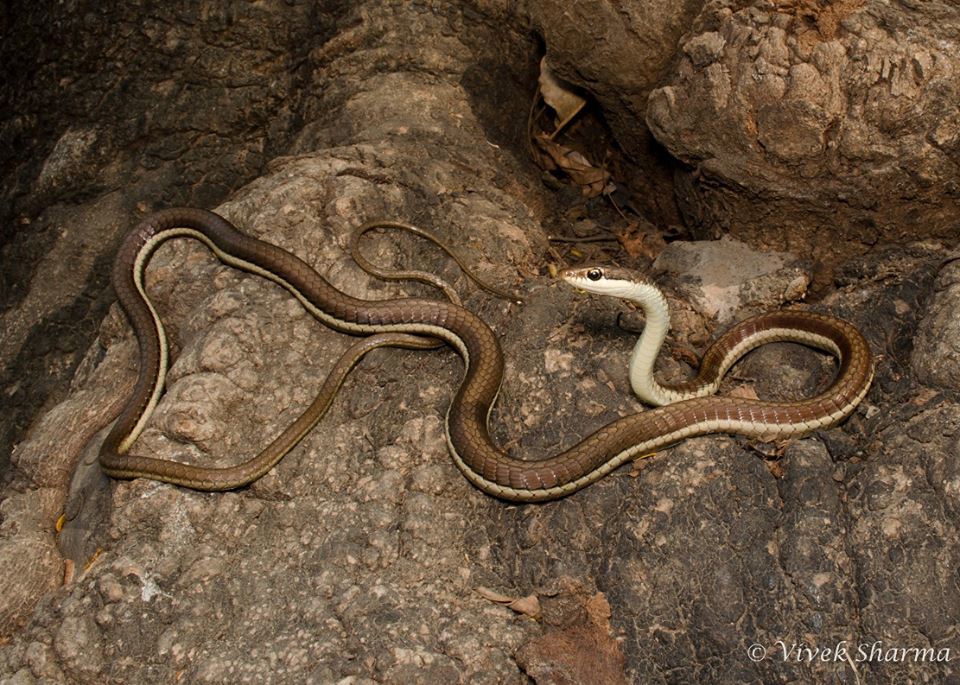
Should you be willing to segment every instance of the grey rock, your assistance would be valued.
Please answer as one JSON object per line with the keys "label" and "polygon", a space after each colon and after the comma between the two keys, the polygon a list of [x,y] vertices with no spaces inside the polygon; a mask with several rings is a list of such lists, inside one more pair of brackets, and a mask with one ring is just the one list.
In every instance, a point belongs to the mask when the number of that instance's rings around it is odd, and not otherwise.
{"label": "grey rock", "polygon": [[812,276],[799,259],[789,254],[757,250],[742,242],[729,238],[723,238],[717,241],[675,242],[667,246],[654,261],[654,270],[670,275],[678,282],[677,291],[699,312],[723,324],[728,324],[749,314],[761,313],[804,298]]}
{"label": "grey rock", "polygon": [[0,685],[36,685],[37,681],[33,676],[28,669],[21,669],[11,676],[0,679]]}
{"label": "grey rock", "polygon": [[104,664],[104,657],[101,631],[91,616],[66,616],[59,627],[55,636],[54,645],[55,651],[64,664],[67,670],[90,674],[95,674],[102,671]]}
{"label": "grey rock", "polygon": [[[564,78],[587,89],[601,105],[622,144],[634,153],[644,150],[649,143],[649,133],[641,123],[649,92],[660,84],[664,72],[674,60],[678,41],[705,3],[700,0],[676,3],[663,3],[646,0],[627,0],[616,5],[602,2],[584,2],[573,4],[557,0],[530,2],[526,9],[532,22],[544,39],[551,65]],[[705,55],[719,52],[716,42],[706,38],[697,41]]]}
{"label": "grey rock", "polygon": [[911,362],[918,379],[925,384],[947,388],[960,389],[960,264],[951,261],[940,273],[935,285],[935,294],[931,299],[915,339]]}

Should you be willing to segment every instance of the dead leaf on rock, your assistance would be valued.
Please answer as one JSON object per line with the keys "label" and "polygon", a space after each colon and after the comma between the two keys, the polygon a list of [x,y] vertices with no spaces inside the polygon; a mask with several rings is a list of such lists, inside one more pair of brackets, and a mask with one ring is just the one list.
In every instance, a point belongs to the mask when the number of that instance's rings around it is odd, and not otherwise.
{"label": "dead leaf on rock", "polygon": [[485,587],[481,586],[474,589],[480,596],[492,602],[503,605],[517,613],[524,615],[535,620],[539,619],[541,614],[539,599],[534,593],[520,598],[514,598],[497,592]]}
{"label": "dead leaf on rock", "polygon": [[612,615],[612,609],[603,592],[598,592],[586,601],[585,607],[587,614],[591,621],[598,627],[609,632],[611,628],[609,621]]}
{"label": "dead leaf on rock", "polygon": [[500,604],[506,604],[513,601],[514,598],[507,596],[490,589],[483,586],[475,587],[475,592],[485,599]]}
{"label": "dead leaf on rock", "polygon": [[553,132],[548,137],[552,139],[582,110],[586,103],[586,99],[574,92],[571,85],[564,82],[554,75],[548,63],[545,55],[540,62],[540,73],[538,80],[540,94],[543,99],[557,114],[558,122]]}
{"label": "dead leaf on rock", "polygon": [[541,609],[538,597],[534,594],[514,600],[505,606],[518,613],[535,620],[539,619],[541,615]]}
{"label": "dead leaf on rock", "polygon": [[[537,145],[546,155],[550,159],[545,169],[562,171],[575,183],[581,187],[582,196],[589,198],[598,196],[603,193],[611,177],[610,173],[591,164],[580,152],[559,144],[542,135],[538,135],[535,139]],[[551,162],[554,168],[549,168]]]}
{"label": "dead leaf on rock", "polygon": [[71,559],[64,559],[64,570],[63,585],[71,585],[75,578],[75,569],[76,571],[75,562]]}
{"label": "dead leaf on rock", "polygon": [[[762,457],[769,463],[777,463],[784,455],[788,446],[791,444],[791,440],[775,440],[771,441],[757,440],[751,440],[748,444],[748,448]],[[772,470],[771,471],[776,477],[777,473]]]}
{"label": "dead leaf on rock", "polygon": [[783,478],[786,474],[786,470],[781,461],[767,461],[766,463],[769,473],[778,480]]}
{"label": "dead leaf on rock", "polygon": [[583,612],[579,621],[559,629],[551,630],[523,645],[516,654],[517,664],[539,685],[582,683],[618,685],[627,683],[624,659],[620,641],[611,635],[609,619],[611,615],[610,605],[602,593],[597,593],[582,603]]}
{"label": "dead leaf on rock", "polygon": [[631,257],[637,257],[645,254],[644,243],[646,235],[642,234],[632,233],[625,231],[617,234],[618,241],[626,253]]}
{"label": "dead leaf on rock", "polygon": [[[624,231],[617,234],[618,241],[623,249],[631,258],[643,257],[653,260],[666,246],[666,242],[659,233],[653,230],[639,228],[639,222],[631,222]],[[653,225],[647,224],[651,229]]]}
{"label": "dead leaf on rock", "polygon": [[645,454],[633,458],[632,467],[628,477],[634,478],[638,477],[648,466],[649,462],[649,458],[655,456],[657,452],[653,452]]}
{"label": "dead leaf on rock", "polygon": [[760,399],[752,385],[742,385],[732,389],[729,393],[729,397],[755,400]]}

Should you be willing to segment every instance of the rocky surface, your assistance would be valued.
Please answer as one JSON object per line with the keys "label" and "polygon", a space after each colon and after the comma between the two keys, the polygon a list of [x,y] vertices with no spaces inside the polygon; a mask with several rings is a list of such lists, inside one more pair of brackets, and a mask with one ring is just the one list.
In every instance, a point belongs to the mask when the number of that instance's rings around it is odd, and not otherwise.
{"label": "rocky surface", "polygon": [[[843,426],[772,449],[723,435],[696,438],[639,462],[562,501],[535,506],[504,505],[469,486],[447,455],[442,420],[463,365],[452,351],[377,350],[354,371],[325,420],[264,479],[233,493],[201,493],[143,480],[110,482],[97,473],[97,433],[129,391],[137,359],[132,334],[115,306],[93,275],[113,256],[93,243],[110,244],[143,213],[176,201],[215,207],[242,230],[294,251],[346,292],[371,299],[426,290],[374,282],[354,268],[345,248],[352,227],[382,215],[426,224],[448,239],[485,278],[523,292],[523,306],[489,298],[425,246],[393,236],[366,249],[382,263],[413,263],[446,276],[499,335],[507,355],[507,378],[491,421],[495,439],[515,455],[542,458],[638,406],[630,396],[625,363],[636,336],[615,326],[623,304],[577,295],[547,277],[548,240],[566,210],[525,161],[523,131],[539,55],[533,10],[479,1],[471,3],[259,3],[239,11],[132,8],[103,81],[108,112],[98,116],[89,100],[97,91],[63,82],[70,126],[4,120],[4,145],[21,125],[37,146],[16,173],[45,191],[7,179],[7,199],[49,257],[21,266],[32,279],[11,285],[3,316],[25,345],[42,338],[48,347],[9,349],[71,379],[26,433],[19,430],[0,505],[0,681],[14,683],[239,682],[716,682],[957,682],[958,535],[957,394],[947,345],[954,278],[950,247],[931,241],[892,245],[880,231],[869,254],[849,259],[831,248],[797,254],[756,252],[769,235],[760,229],[748,247],[729,241],[672,245],[663,254],[661,280],[675,303],[723,275],[723,296],[686,305],[675,339],[697,348],[719,331],[717,312],[789,302],[844,316],[861,327],[878,356],[877,378],[861,408]],[[136,449],[163,457],[220,465],[248,457],[302,410],[348,339],[321,326],[276,286],[222,265],[198,244],[179,240],[160,249],[148,270],[148,289],[166,323],[174,352],[167,393]],[[827,357],[784,343],[751,353],[724,387],[780,399],[807,396],[828,384],[836,366]],[[31,308],[64,322],[97,321],[94,345],[80,347],[31,327]],[[81,65],[94,65],[105,37],[75,31],[99,16],[77,3],[58,20],[87,49],[71,52]],[[717,42],[689,42],[716,16],[741,17],[711,3],[689,34],[678,69]],[[810,265],[829,258],[835,263],[814,302],[798,304]],[[689,362],[667,356],[659,373],[674,379],[690,372]],[[170,145],[168,161],[155,167],[134,153]],[[731,273],[709,259],[732,250],[742,267]],[[849,658],[822,661],[807,654],[845,645]],[[38,90],[23,110],[41,112],[54,91]],[[155,83],[200,88],[185,101]],[[25,230],[6,243],[5,259],[28,241]],[[784,243],[806,246],[807,234],[782,230]],[[940,662],[891,651],[928,648]],[[225,46],[207,61],[197,59],[206,44]],[[599,202],[579,209],[610,222]],[[778,11],[758,4],[748,21]],[[623,253],[619,261],[642,266],[644,257]],[[52,525],[62,511],[68,522],[56,537]],[[131,136],[112,116],[135,123]]]}
{"label": "rocky surface", "polygon": [[952,389],[960,388],[960,351],[958,347],[960,319],[956,316],[960,305],[960,264],[951,260],[945,264],[934,285],[934,293],[929,303],[925,325],[918,331],[911,359],[912,367],[918,379],[929,386]]}
{"label": "rocky surface", "polygon": [[308,37],[329,31],[329,11],[306,3],[270,3],[228,6],[154,4],[115,6],[82,0],[55,10],[31,2],[9,2],[2,11],[0,55],[7,76],[0,92],[0,215],[3,219],[0,247],[4,267],[0,276],[0,382],[6,411],[0,425],[0,468],[6,470],[11,445],[21,436],[40,407],[61,400],[111,300],[108,289],[110,256],[139,207],[186,205],[214,206],[237,186],[259,175],[268,161],[287,148],[298,113]]}
{"label": "rocky surface", "polygon": [[580,88],[596,103],[617,140],[640,170],[636,179],[619,178],[633,187],[644,205],[650,207],[662,218],[677,224],[679,218],[673,194],[673,166],[660,152],[660,148],[643,119],[650,92],[660,86],[676,59],[677,43],[705,4],[703,0],[664,3],[653,0],[617,0],[613,2],[567,2],[563,0],[538,0],[526,3],[531,22],[543,42],[547,59],[558,75]]}
{"label": "rocky surface", "polygon": [[725,238],[716,241],[676,242],[666,246],[653,263],[654,272],[666,274],[678,283],[677,288],[681,300],[705,316],[722,324],[730,324],[751,314],[759,314],[782,305],[802,301],[806,295],[811,276],[809,267],[792,255],[770,251],[759,251],[740,241]]}
{"label": "rocky surface", "polygon": [[833,244],[834,255],[818,254],[831,265],[880,241],[929,236],[954,237],[958,210],[958,122],[955,104],[960,88],[960,71],[957,67],[960,10],[952,3],[886,2],[879,0],[768,2],[749,3],[718,0],[708,3],[682,40],[676,69],[665,85],[653,92],[643,113],[656,139],[689,167],[677,173],[677,200],[687,223],[700,237],[749,236],[751,241],[804,253],[824,243]]}

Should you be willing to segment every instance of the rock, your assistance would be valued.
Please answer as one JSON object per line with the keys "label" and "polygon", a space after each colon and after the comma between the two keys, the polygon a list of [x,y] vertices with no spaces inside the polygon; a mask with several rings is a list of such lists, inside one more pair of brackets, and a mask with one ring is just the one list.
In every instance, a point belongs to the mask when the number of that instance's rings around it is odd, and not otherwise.
{"label": "rock", "polygon": [[[912,646],[950,646],[957,623],[957,407],[948,394],[920,386],[910,366],[911,347],[943,246],[895,243],[841,263],[816,306],[856,322],[880,357],[872,392],[846,423],[761,457],[739,438],[709,434],[617,471],[572,497],[538,506],[505,505],[470,486],[449,457],[441,427],[464,365],[453,351],[377,350],[355,368],[323,421],[261,481],[231,493],[202,493],[140,479],[99,486],[84,445],[136,377],[135,342],[116,309],[87,334],[98,344],[60,356],[77,339],[19,332],[19,349],[35,344],[38,361],[2,388],[12,404],[25,406],[16,387],[52,367],[70,379],[28,433],[18,428],[15,461],[4,480],[0,553],[6,572],[0,678],[47,682],[405,682],[415,678],[482,683],[523,682],[522,662],[539,674],[555,665],[577,673],[567,657],[599,645],[595,669],[630,682],[855,682],[950,682],[952,664],[876,662],[846,665],[749,659],[749,645],[812,635],[832,639],[877,635]],[[280,3],[151,6],[23,5],[24,22],[56,15],[34,35],[62,34],[69,42],[55,68],[72,69],[77,85],[39,76],[37,87],[70,99],[47,146],[11,172],[32,181],[78,110],[98,129],[97,147],[117,164],[94,174],[117,193],[114,215],[92,211],[104,198],[93,182],[89,199],[56,210],[65,227],[79,214],[102,218],[105,246],[155,205],[185,202],[215,208],[245,231],[295,252],[349,294],[368,299],[423,292],[417,285],[380,284],[360,274],[345,255],[352,227],[377,215],[417,220],[437,230],[491,281],[524,290],[523,306],[490,299],[418,242],[387,238],[367,247],[379,261],[412,263],[446,275],[502,340],[508,372],[490,422],[496,442],[522,458],[541,459],[638,408],[626,383],[626,359],[636,338],[614,326],[622,303],[581,297],[541,275],[559,202],[531,171],[521,144],[539,50],[515,2],[384,3],[371,0],[330,9]],[[326,329],[276,285],[226,266],[186,239],[160,248],[145,283],[169,331],[174,360],[169,392],[135,448],[141,454],[219,464],[250,457],[307,404],[347,337]],[[827,357],[773,346],[735,370],[773,398],[822,388],[835,370]],[[795,80],[797,89],[831,94],[818,63],[790,64],[790,26],[764,31],[755,62],[766,76]],[[57,233],[32,283],[52,288],[109,271],[110,247],[71,271],[55,259],[99,234],[86,229]],[[717,83],[744,40],[704,25],[679,59],[698,64]],[[777,159],[800,155],[816,142],[817,113],[797,108],[803,131],[785,136]],[[538,624],[482,597],[479,586],[513,597],[538,596],[545,619]],[[794,263],[730,252],[772,283]],[[771,126],[784,119],[775,107],[764,113],[766,145],[781,144]],[[80,507],[64,535],[52,535],[59,511]],[[61,586],[58,550],[75,561],[72,582]],[[0,50],[17,60],[30,43],[15,35]],[[21,103],[25,115],[43,111],[43,90]],[[116,16],[115,32],[74,30]],[[2,135],[33,130],[24,121],[3,123]],[[756,301],[777,303],[787,296],[770,287]],[[584,591],[566,594],[556,579],[569,577]],[[696,268],[677,247],[677,273]],[[834,249],[823,242],[803,258],[817,259]],[[39,195],[17,207],[44,207],[49,199]],[[753,199],[759,206],[785,197],[772,192]],[[933,140],[950,140],[947,126]]]}
{"label": "rock", "polygon": [[[78,391],[54,407],[16,451],[19,487],[50,482],[50,503],[31,520],[23,507],[5,509],[2,554],[9,561],[2,628],[15,642],[0,645],[2,676],[13,676],[26,664],[23,643],[40,634],[49,645],[45,659],[79,681],[107,671],[124,682],[276,680],[305,681],[312,672],[319,681],[407,679],[420,666],[442,682],[517,675],[511,656],[526,630],[473,599],[466,561],[491,544],[485,533],[466,550],[455,540],[471,534],[493,501],[467,484],[447,455],[442,418],[463,366],[450,351],[371,355],[352,373],[325,423],[260,482],[237,493],[203,494],[142,480],[110,484],[110,505],[83,523],[96,532],[93,543],[103,551],[75,567],[74,579],[33,616],[38,600],[63,581],[37,560],[61,563],[53,534],[74,466],[87,441],[110,417],[110,403],[127,395],[137,365],[128,328],[121,326],[77,378]],[[528,180],[511,155],[492,144],[464,94],[461,70],[500,53],[499,44],[529,39],[500,29],[480,41],[472,30],[461,39],[448,31],[447,11],[374,3],[357,15],[365,49],[348,42],[316,56],[317,84],[326,84],[340,68],[354,73],[331,98],[303,134],[263,178],[217,209],[242,229],[300,254],[352,295],[374,299],[393,296],[400,288],[362,277],[345,250],[351,229],[370,216],[406,216],[412,201],[405,188],[422,187],[446,208],[434,228],[491,281],[516,285],[518,269],[546,244],[533,210],[524,200]],[[308,404],[332,362],[350,340],[326,328],[271,282],[223,266],[201,245],[179,241],[159,248],[148,270],[147,287],[165,323],[175,353],[166,396],[135,450],[208,464],[234,462],[253,455]],[[387,57],[425,31],[432,36],[411,58],[423,66],[384,73],[366,48]],[[517,305],[490,301],[461,278],[455,285],[469,304],[504,322]],[[423,259],[416,243],[417,264],[443,274],[444,258]],[[552,312],[567,292],[550,288],[543,309]],[[399,24],[407,26],[385,44],[384,30]],[[35,538],[44,544],[45,557],[29,547]],[[477,651],[457,651],[469,640],[477,640]],[[129,227],[137,220],[133,212],[118,226]],[[222,642],[233,630],[247,637]],[[13,534],[31,524],[31,537]],[[161,661],[136,655],[165,653]],[[341,143],[316,149],[319,140]],[[7,493],[6,508],[19,501]]]}
{"label": "rock", "polygon": [[81,672],[90,675],[100,673],[104,665],[104,659],[102,639],[100,630],[91,616],[69,616],[64,618],[55,636],[54,646],[58,655],[68,670]]}
{"label": "rock", "polygon": [[775,309],[784,304],[803,300],[812,276],[799,259],[787,253],[757,251],[743,242],[726,237],[716,241],[674,242],[667,246],[654,261],[654,268],[657,272],[669,274],[676,283],[676,289],[693,308],[722,324],[728,324],[754,314]]}
{"label": "rock", "polygon": [[955,169],[959,128],[955,104],[960,94],[960,62],[954,45],[960,10],[954,5],[891,3],[875,0],[860,2],[736,3],[724,1],[708,3],[681,42],[681,56],[666,83],[651,92],[645,118],[656,139],[687,167],[678,172],[677,200],[687,222],[698,237],[731,236],[804,255],[825,241],[833,245],[833,254],[823,256],[831,265],[884,239],[898,239],[906,231],[915,238],[954,236],[960,204]]}
{"label": "rock", "polygon": [[57,504],[63,496],[51,488],[38,488],[22,493],[9,495],[0,505],[0,561],[10,572],[0,575],[0,635],[10,635],[29,618],[38,599],[63,583],[64,564],[52,535],[52,524],[58,513]]}
{"label": "rock", "polygon": [[94,159],[91,154],[95,149],[98,136],[95,128],[67,129],[60,138],[45,161],[37,179],[37,193],[54,193],[68,187],[77,187],[92,180],[92,175],[98,167],[101,160]]}
{"label": "rock", "polygon": [[935,285],[935,294],[929,303],[915,338],[910,362],[918,380],[928,385],[960,390],[960,263],[952,261],[940,272]]}
{"label": "rock", "polygon": [[20,670],[8,678],[4,678],[0,679],[0,685],[34,685],[38,682],[33,676],[28,669],[25,668]]}
{"label": "rock", "polygon": [[[558,0],[529,3],[530,19],[543,38],[551,65],[563,78],[584,88],[599,102],[622,145],[633,153],[645,153],[649,143],[649,133],[641,123],[649,92],[660,84],[662,75],[674,59],[677,42],[704,4],[702,0],[680,3],[661,3],[648,0],[627,0],[616,5],[603,2],[581,2],[574,4]],[[712,44],[706,51],[717,50]]]}
{"label": "rock", "polygon": [[633,197],[643,206],[664,215],[665,223],[679,223],[680,219],[673,198],[673,165],[654,139],[644,119],[649,93],[660,85],[676,58],[677,43],[705,4],[705,0],[688,0],[684,2],[657,2],[653,0],[620,0],[616,3],[599,0],[571,3],[564,0],[539,0],[515,5],[543,41],[547,59],[557,75],[582,89],[597,105],[619,145],[638,168],[637,179],[619,177],[618,181],[629,186]]}

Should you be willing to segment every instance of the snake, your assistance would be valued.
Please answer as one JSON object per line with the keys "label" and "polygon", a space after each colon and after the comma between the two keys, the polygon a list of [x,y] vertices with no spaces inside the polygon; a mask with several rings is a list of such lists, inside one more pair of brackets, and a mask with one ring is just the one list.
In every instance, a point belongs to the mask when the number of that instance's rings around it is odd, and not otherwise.
{"label": "snake", "polygon": [[[319,419],[349,367],[365,354],[363,345],[423,347],[423,338],[442,339],[463,357],[465,372],[446,414],[445,429],[450,456],[469,482],[492,497],[519,502],[545,501],[565,497],[597,481],[624,464],[692,436],[718,432],[734,433],[763,439],[786,438],[829,427],[849,416],[867,393],[874,374],[869,345],[856,327],[847,321],[815,312],[783,310],[748,319],[721,336],[705,353],[697,379],[670,390],[653,384],[653,396],[702,391],[747,351],[768,341],[793,340],[834,353],[839,358],[837,377],[826,390],[812,398],[794,402],[778,402],[719,396],[691,397],[615,419],[559,453],[537,460],[515,458],[496,446],[487,427],[504,375],[504,355],[496,334],[479,316],[449,301],[412,298],[364,301],[338,290],[302,259],[280,247],[244,234],[217,213],[195,208],[170,208],[148,215],[125,236],[118,250],[112,274],[114,288],[139,342],[140,362],[136,386],[99,451],[102,471],[115,478],[148,478],[202,490],[226,490],[246,485],[267,472]],[[261,276],[285,287],[317,320],[336,330],[365,337],[337,362],[341,371],[330,375],[310,408],[263,452],[235,467],[211,468],[131,454],[130,448],[141,434],[162,394],[169,353],[162,323],[143,286],[145,268],[155,249],[167,239],[189,237],[204,243],[223,263]],[[668,322],[668,315],[658,311],[664,297],[650,296],[652,283],[634,274],[610,268],[590,267],[562,271],[563,280],[576,288],[603,295],[633,299],[647,312],[648,324],[659,317]],[[645,337],[643,357],[659,335]]]}
{"label": "snake", "polygon": [[419,270],[387,270],[373,264],[364,256],[359,247],[362,237],[370,231],[383,228],[400,230],[427,240],[446,253],[466,276],[482,289],[500,299],[522,304],[522,298],[517,294],[508,292],[487,282],[472,270],[460,255],[444,241],[431,231],[415,224],[394,220],[378,219],[364,223],[354,230],[350,239],[350,250],[353,261],[365,272],[380,279],[393,281],[412,280],[427,284],[441,291],[450,302],[457,305],[462,304],[458,293],[448,282],[432,273]]}

